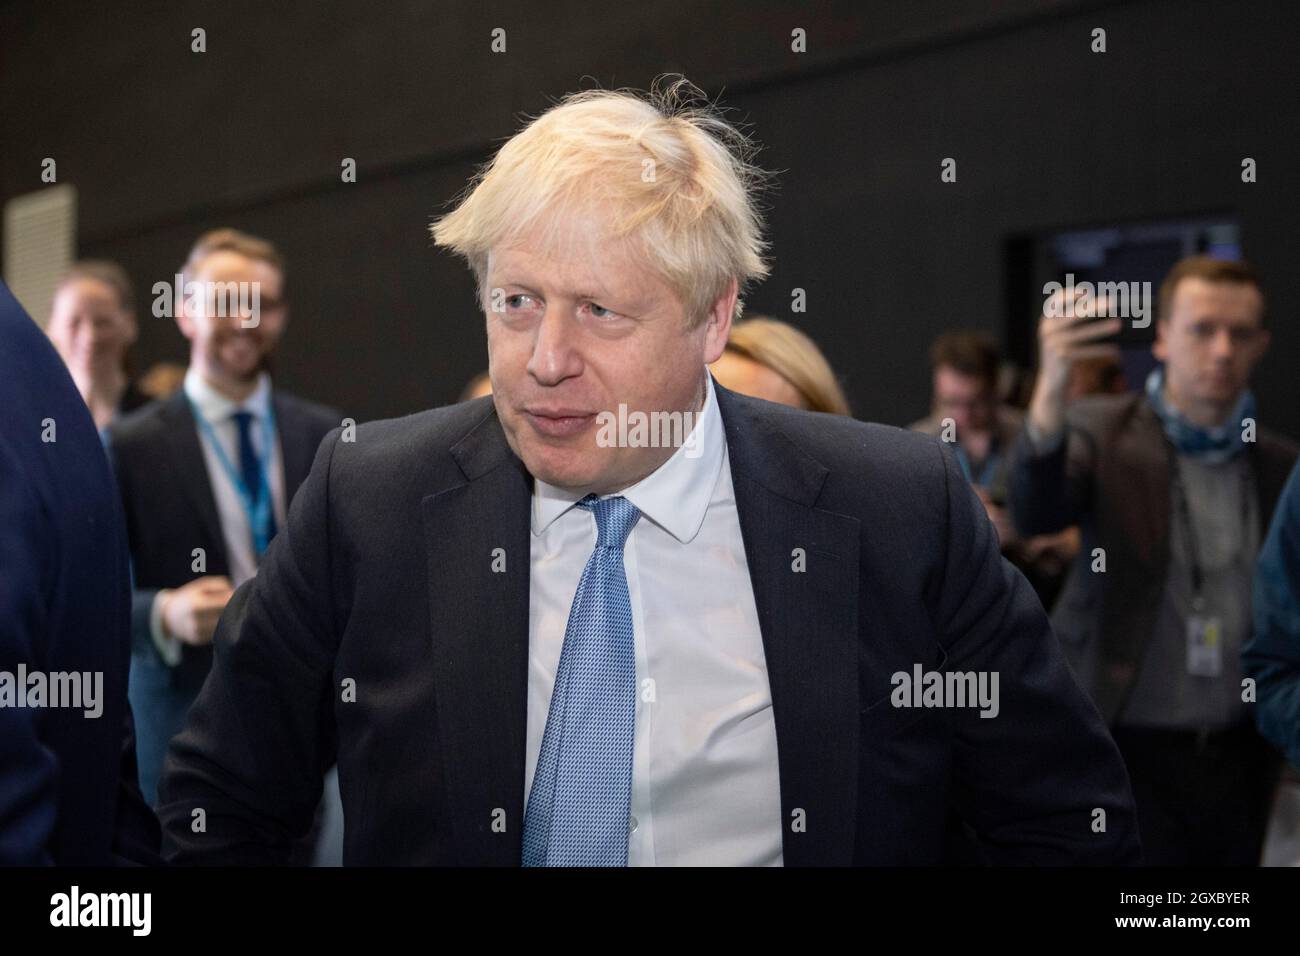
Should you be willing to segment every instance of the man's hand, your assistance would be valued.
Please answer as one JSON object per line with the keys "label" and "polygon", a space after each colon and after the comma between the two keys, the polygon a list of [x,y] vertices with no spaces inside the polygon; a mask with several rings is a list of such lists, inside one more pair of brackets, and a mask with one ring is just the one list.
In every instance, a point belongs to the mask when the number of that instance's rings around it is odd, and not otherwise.
{"label": "man's hand", "polygon": [[1038,332],[1040,351],[1039,373],[1029,410],[1030,418],[1039,441],[1048,442],[1063,428],[1071,368],[1075,361],[1093,358],[1120,358],[1119,346],[1111,344],[1096,344],[1098,340],[1118,332],[1123,322],[1117,317],[1091,321],[1094,317],[1106,314],[1106,302],[1075,288],[1068,302],[1064,289],[1055,293],[1046,301]]}
{"label": "man's hand", "polygon": [[211,643],[222,612],[233,593],[230,580],[224,576],[205,576],[196,579],[165,595],[161,612],[164,628],[168,635],[192,646],[203,646]]}

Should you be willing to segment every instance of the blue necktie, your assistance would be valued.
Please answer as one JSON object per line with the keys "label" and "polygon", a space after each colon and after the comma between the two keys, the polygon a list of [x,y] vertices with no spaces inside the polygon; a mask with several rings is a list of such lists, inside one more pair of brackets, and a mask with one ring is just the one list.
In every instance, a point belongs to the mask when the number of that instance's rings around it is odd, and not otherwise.
{"label": "blue necktie", "polygon": [[623,560],[624,543],[641,512],[623,497],[599,499],[590,494],[576,504],[595,513],[598,543],[585,567],[571,607],[540,752],[525,813],[523,841],[523,866],[626,866],[627,859],[636,703],[636,669],[632,615]]}
{"label": "blue necktie", "polygon": [[[252,442],[251,429],[253,414],[242,410],[233,413],[232,417],[238,426],[239,436],[239,462],[241,479],[249,495],[249,504],[255,507],[259,502],[262,492],[262,466],[260,458]],[[268,542],[276,534],[276,525],[273,510],[268,507],[266,521],[267,525],[265,538]],[[253,514],[248,517],[253,521]]]}

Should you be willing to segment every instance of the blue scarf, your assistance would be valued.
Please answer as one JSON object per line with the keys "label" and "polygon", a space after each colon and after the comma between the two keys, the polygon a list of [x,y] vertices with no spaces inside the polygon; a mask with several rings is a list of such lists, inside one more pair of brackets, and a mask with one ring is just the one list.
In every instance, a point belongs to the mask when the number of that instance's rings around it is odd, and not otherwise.
{"label": "blue scarf", "polygon": [[1218,464],[1231,460],[1245,449],[1242,433],[1244,418],[1255,418],[1255,399],[1250,389],[1243,389],[1233,410],[1220,426],[1205,428],[1192,423],[1167,404],[1163,395],[1164,379],[1164,366],[1158,366],[1148,376],[1145,385],[1148,401],[1161,420],[1166,435],[1177,451],[1207,464]]}

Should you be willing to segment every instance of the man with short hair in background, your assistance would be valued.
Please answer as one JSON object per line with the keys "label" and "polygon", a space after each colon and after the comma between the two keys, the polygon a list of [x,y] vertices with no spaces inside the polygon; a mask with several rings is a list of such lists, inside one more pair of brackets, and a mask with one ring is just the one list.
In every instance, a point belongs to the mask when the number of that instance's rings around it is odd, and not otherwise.
{"label": "man with short hair in background", "polygon": [[984,334],[966,330],[953,330],[938,337],[931,346],[932,414],[908,427],[950,443],[963,474],[972,485],[996,530],[1003,550],[1011,548],[1017,538],[1006,509],[1011,450],[1020,431],[1022,416],[1018,410],[1001,402],[998,395],[999,357],[995,344]]}
{"label": "man with short hair in background", "polygon": [[1012,514],[1022,534],[1048,533],[1078,523],[1083,545],[1052,619],[1075,669],[1111,726],[1132,777],[1146,862],[1155,865],[1257,865],[1278,770],[1277,757],[1259,736],[1243,694],[1240,653],[1251,632],[1251,582],[1261,537],[1298,451],[1292,443],[1257,427],[1249,377],[1269,345],[1260,280],[1247,264],[1197,256],[1177,263],[1160,286],[1154,354],[1163,364],[1153,371],[1142,393],[1087,398],[1066,407],[1071,367],[1076,361],[1117,356],[1119,346],[1107,342],[1127,319],[1083,289],[1053,294],[1039,325],[1041,369],[1012,473]]}
{"label": "man with short hair in background", "polygon": [[167,744],[180,727],[210,668],[212,632],[235,586],[255,575],[263,553],[284,521],[290,500],[307,473],[318,443],[341,419],[336,412],[273,388],[266,364],[287,323],[283,259],[271,242],[231,229],[219,229],[199,238],[181,272],[184,288],[176,291],[177,325],[190,344],[190,363],[181,391],[122,420],[111,430],[110,445],[125,509],[134,576],[131,700],[136,716],[141,787],[152,804]]}

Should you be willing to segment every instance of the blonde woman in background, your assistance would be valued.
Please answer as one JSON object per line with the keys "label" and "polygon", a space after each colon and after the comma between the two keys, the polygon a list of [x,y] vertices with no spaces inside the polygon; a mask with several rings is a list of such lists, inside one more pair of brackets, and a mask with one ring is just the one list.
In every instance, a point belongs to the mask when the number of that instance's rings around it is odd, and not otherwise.
{"label": "blonde woman in background", "polygon": [[764,316],[756,316],[733,325],[724,353],[710,368],[718,382],[727,388],[747,395],[811,411],[850,415],[850,407],[830,365],[816,344],[805,334],[790,324]]}
{"label": "blonde woman in background", "polygon": [[150,398],[131,384],[128,371],[128,353],[138,334],[132,285],[125,271],[115,263],[107,260],[84,260],[74,264],[59,281],[46,330],[47,334],[66,365],[101,434],[117,418],[146,403]]}

